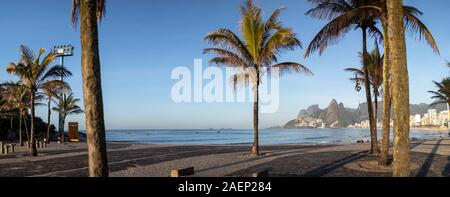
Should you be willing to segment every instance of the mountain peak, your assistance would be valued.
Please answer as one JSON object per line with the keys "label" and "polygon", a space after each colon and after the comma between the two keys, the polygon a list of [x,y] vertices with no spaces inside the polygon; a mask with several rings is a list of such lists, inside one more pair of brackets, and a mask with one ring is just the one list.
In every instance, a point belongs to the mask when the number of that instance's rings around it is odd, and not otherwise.
{"label": "mountain peak", "polygon": [[331,100],[330,105],[338,105],[338,103],[336,99],[332,99],[332,102]]}

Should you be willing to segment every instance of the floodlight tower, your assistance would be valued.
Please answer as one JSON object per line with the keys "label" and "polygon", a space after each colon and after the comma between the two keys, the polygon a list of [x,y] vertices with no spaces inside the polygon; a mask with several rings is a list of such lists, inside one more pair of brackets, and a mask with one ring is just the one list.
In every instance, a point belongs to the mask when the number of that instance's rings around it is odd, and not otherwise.
{"label": "floodlight tower", "polygon": [[[73,56],[74,54],[74,47],[71,45],[61,45],[59,46],[54,46],[52,50],[52,53],[55,54],[56,57],[60,57],[60,64],[64,69],[64,58],[66,57]],[[62,142],[64,143],[64,126],[62,122],[62,115],[63,114],[59,113],[59,131],[62,136],[61,137]],[[64,81],[64,77],[65,76],[61,75],[61,81]],[[61,97],[63,96],[62,94]],[[60,105],[61,107],[61,102]]]}

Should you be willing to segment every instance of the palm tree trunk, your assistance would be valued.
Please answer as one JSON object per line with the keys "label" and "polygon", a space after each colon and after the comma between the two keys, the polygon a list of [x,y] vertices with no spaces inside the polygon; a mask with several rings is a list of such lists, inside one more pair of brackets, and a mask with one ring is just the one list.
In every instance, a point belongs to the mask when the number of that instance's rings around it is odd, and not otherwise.
{"label": "palm tree trunk", "polygon": [[13,124],[13,117],[11,114],[10,119],[10,133],[11,131],[10,135],[15,137],[16,136],[12,134],[16,134],[14,133]]}
{"label": "palm tree trunk", "polygon": [[89,161],[89,176],[94,177],[106,177],[109,175],[105,134],[104,115],[102,95],[101,79],[100,62],[98,44],[97,9],[97,0],[80,0],[80,25],[82,52],[82,69],[83,87],[84,101],[86,116],[86,125]]}
{"label": "palm tree trunk", "polygon": [[61,127],[63,132],[59,134],[61,135],[61,142],[64,143],[65,141],[65,130],[64,132],[65,128],[65,116],[63,115],[61,115],[61,124],[60,128]]}
{"label": "palm tree trunk", "polygon": [[378,130],[378,97],[379,97],[378,93],[375,92],[375,89],[374,92],[374,118],[375,126]]}
{"label": "palm tree trunk", "polygon": [[257,77],[257,82],[254,88],[254,102],[253,119],[254,137],[254,143],[252,147],[252,151],[251,152],[253,156],[258,156],[259,154],[259,77]]}
{"label": "palm tree trunk", "polygon": [[409,81],[406,54],[406,48],[405,33],[403,23],[403,0],[388,0],[387,2],[388,18],[390,51],[390,61],[392,68],[392,91],[394,111],[394,145],[393,154],[394,158],[393,165],[393,175],[396,177],[405,177],[410,176],[410,155],[409,132],[410,127],[409,120],[410,113],[409,106]]}
{"label": "palm tree trunk", "polygon": [[447,124],[447,128],[450,129],[450,102],[448,103],[447,104],[447,109],[448,117]]}
{"label": "palm tree trunk", "polygon": [[25,111],[24,114],[24,122],[25,130],[27,137],[28,144],[28,148],[31,148],[31,144],[29,131],[27,121],[27,111]]}
{"label": "palm tree trunk", "polygon": [[48,122],[47,129],[47,136],[46,134],[47,138],[46,137],[47,141],[46,143],[49,144],[50,142],[50,136],[51,120],[51,98],[49,98],[48,105],[48,111],[47,124]]}
{"label": "palm tree trunk", "polygon": [[22,123],[23,118],[23,114],[22,110],[18,113],[20,113],[19,118],[19,142],[20,146],[24,147],[22,146],[24,146],[22,133],[23,131],[22,132],[22,127],[23,121]]}
{"label": "palm tree trunk", "polygon": [[371,89],[369,81],[369,74],[367,62],[367,53],[368,55],[367,48],[367,35],[366,28],[363,28],[363,59],[365,79],[366,83],[365,84],[365,89],[367,102],[369,119],[371,138],[371,148],[370,153],[373,154],[379,154],[377,135],[376,123],[374,123],[374,113],[372,103]]}
{"label": "palm tree trunk", "polygon": [[389,37],[388,30],[387,19],[383,19],[384,37],[384,51],[383,74],[383,101],[382,106],[383,110],[382,121],[382,140],[381,151],[379,160],[379,164],[385,166],[389,165],[388,161],[389,151],[390,139],[390,135],[391,109],[390,76],[390,70],[389,55],[390,51],[389,46]]}
{"label": "palm tree trunk", "polygon": [[38,155],[36,144],[34,139],[35,131],[35,93],[36,92],[32,91],[31,96],[31,118],[30,135],[31,146],[30,153],[32,157],[33,155],[33,157]]}

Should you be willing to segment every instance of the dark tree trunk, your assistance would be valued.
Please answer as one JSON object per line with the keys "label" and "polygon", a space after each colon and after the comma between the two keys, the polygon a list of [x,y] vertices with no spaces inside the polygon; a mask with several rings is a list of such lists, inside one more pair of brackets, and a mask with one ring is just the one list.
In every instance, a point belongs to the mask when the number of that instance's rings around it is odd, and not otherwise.
{"label": "dark tree trunk", "polygon": [[23,139],[23,134],[21,133],[23,133],[22,129],[23,121],[22,123],[23,119],[23,114],[22,110],[18,113],[20,113],[19,118],[19,142],[20,146],[24,147],[22,146],[24,146]]}
{"label": "dark tree trunk", "polygon": [[254,143],[252,147],[252,151],[251,152],[253,156],[258,156],[259,154],[259,77],[258,77],[256,85],[254,88],[254,100],[253,119],[254,137]]}
{"label": "dark tree trunk", "polygon": [[64,132],[65,128],[65,117],[63,114],[61,117],[61,127],[63,130],[63,132],[59,134],[61,135],[60,137],[63,144],[65,141],[65,130]]}
{"label": "dark tree trunk", "polygon": [[[374,95],[374,120],[376,128],[378,129],[378,97],[379,97],[378,93],[375,93]],[[373,91],[375,92],[375,90]]]}
{"label": "dark tree trunk", "polygon": [[32,91],[31,96],[31,118],[30,135],[31,146],[30,149],[30,155],[33,156],[33,157],[38,155],[37,149],[34,137],[35,133],[35,93],[36,92]]}
{"label": "dark tree trunk", "polygon": [[368,56],[367,47],[367,33],[365,28],[363,28],[363,63],[365,79],[366,83],[365,84],[365,89],[367,102],[369,119],[371,138],[371,148],[370,153],[373,154],[378,154],[379,152],[378,145],[377,132],[376,125],[374,117],[374,113],[372,103],[371,89],[369,79],[369,72],[367,62],[367,54]]}
{"label": "dark tree trunk", "polygon": [[394,158],[393,165],[393,176],[398,177],[406,177],[411,175],[410,166],[410,154],[409,131],[410,127],[409,120],[410,115],[409,104],[409,80],[407,62],[406,56],[407,57],[404,25],[403,16],[403,0],[387,0],[389,41],[390,47],[390,54],[389,56],[391,65],[392,89],[392,94],[394,113],[394,143],[393,154]]}
{"label": "dark tree trunk", "polygon": [[101,78],[101,73],[98,41],[97,6],[97,0],[80,0],[80,27],[82,51],[82,68],[83,90],[86,119],[86,125],[88,149],[89,161],[89,176],[94,177],[105,177],[109,176],[107,156],[107,150],[105,136],[104,114],[102,93]]}
{"label": "dark tree trunk", "polygon": [[14,134],[13,121],[13,116],[10,116],[10,129],[11,135]]}
{"label": "dark tree trunk", "polygon": [[389,45],[389,36],[388,32],[387,17],[383,19],[384,39],[384,47],[385,55],[384,53],[383,72],[383,101],[382,106],[383,110],[382,121],[382,142],[380,156],[379,164],[384,166],[388,166],[389,164],[388,158],[389,156],[390,134],[391,130],[390,124],[391,122],[391,104],[390,77],[390,73],[389,52],[390,54]]}
{"label": "dark tree trunk", "polygon": [[29,130],[28,128],[27,117],[28,114],[26,110],[24,113],[24,119],[23,117],[24,122],[25,130],[27,138],[28,146],[28,148],[31,148],[31,144]]}
{"label": "dark tree trunk", "polygon": [[48,105],[48,111],[47,124],[48,122],[47,131],[47,142],[49,145],[50,141],[50,136],[51,120],[51,98],[49,98]]}

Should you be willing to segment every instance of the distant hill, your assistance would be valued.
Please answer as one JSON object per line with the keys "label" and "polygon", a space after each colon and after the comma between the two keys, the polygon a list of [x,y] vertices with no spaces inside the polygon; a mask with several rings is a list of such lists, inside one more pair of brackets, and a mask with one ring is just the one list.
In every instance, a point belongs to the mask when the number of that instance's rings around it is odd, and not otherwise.
{"label": "distant hill", "polygon": [[[430,108],[429,104],[422,103],[420,104],[411,104],[410,107],[410,115],[414,115],[419,114],[422,116],[427,113],[429,109],[435,109],[439,112],[442,111],[447,110],[447,108],[446,104],[439,104]],[[362,120],[368,120],[368,114],[367,107],[367,103],[362,103],[357,111],[359,111],[361,119]],[[379,106],[378,111],[378,119],[381,119],[382,117],[382,102],[380,102],[378,106]]]}
{"label": "distant hill", "polygon": [[[321,109],[318,104],[310,106],[306,109],[300,111],[296,119],[289,121],[283,128],[318,128],[323,126],[331,128],[342,128],[368,119],[367,103],[363,103],[359,105],[358,109],[346,108],[343,103],[338,103],[334,98],[330,103],[327,108]],[[435,109],[438,111],[443,111],[447,109],[447,107],[445,104],[441,104],[431,107],[427,104],[421,103],[423,104],[410,105],[410,109],[411,115],[419,114],[422,116],[430,109]],[[382,104],[380,101],[378,111],[378,119],[380,120],[382,117]]]}

